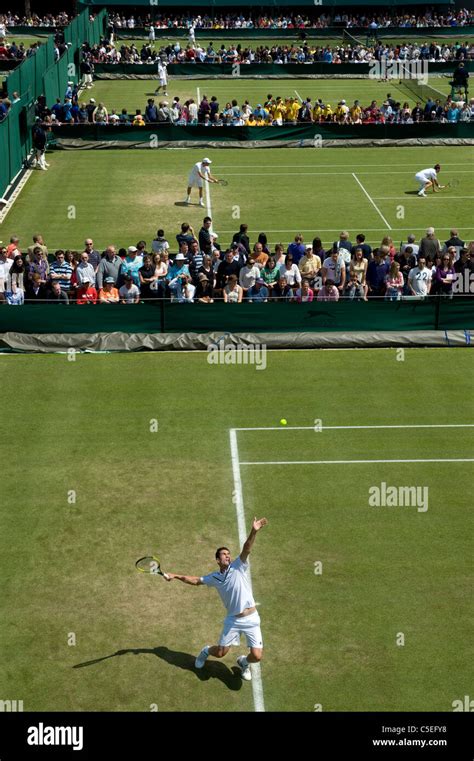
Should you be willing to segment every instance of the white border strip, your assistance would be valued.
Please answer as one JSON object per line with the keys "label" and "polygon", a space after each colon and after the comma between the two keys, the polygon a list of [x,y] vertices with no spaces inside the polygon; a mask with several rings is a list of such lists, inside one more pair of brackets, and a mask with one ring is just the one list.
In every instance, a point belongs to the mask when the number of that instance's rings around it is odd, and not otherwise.
{"label": "white border strip", "polygon": [[386,460],[382,459],[364,460],[322,460],[300,461],[264,461],[260,462],[242,461],[238,464],[251,466],[268,465],[313,465],[352,464],[368,464],[381,463],[385,464],[394,463],[449,463],[474,462],[474,458],[452,458],[448,459],[394,459]]}
{"label": "white border strip", "polygon": [[[355,430],[378,429],[417,429],[426,428],[430,429],[443,428],[473,428],[474,424],[409,424],[407,425],[370,425],[348,426],[321,426],[319,430]],[[315,430],[315,425],[311,426],[290,426],[268,427],[245,427],[232,429],[236,431],[260,431],[311,430]]]}
{"label": "white border strip", "polygon": [[[236,509],[239,541],[241,547],[247,538],[241,478],[239,462],[239,458],[236,429],[230,429],[230,444],[234,485],[234,494]],[[252,687],[255,712],[265,712],[263,690],[260,664],[258,663],[251,666],[252,674]],[[248,577],[251,585],[251,579],[250,566],[249,564]]]}

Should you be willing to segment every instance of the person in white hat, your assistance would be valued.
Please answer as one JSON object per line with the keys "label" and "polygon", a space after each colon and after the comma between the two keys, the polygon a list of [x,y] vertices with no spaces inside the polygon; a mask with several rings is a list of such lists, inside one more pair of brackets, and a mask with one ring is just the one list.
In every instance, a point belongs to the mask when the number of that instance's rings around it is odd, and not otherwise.
{"label": "person in white hat", "polygon": [[217,179],[212,176],[211,173],[210,166],[212,162],[209,158],[205,158],[201,161],[196,163],[193,167],[189,175],[188,179],[187,196],[184,203],[189,204],[191,201],[191,191],[193,187],[198,188],[199,194],[199,205],[203,207],[204,206],[203,195],[204,180],[213,183],[217,182]]}

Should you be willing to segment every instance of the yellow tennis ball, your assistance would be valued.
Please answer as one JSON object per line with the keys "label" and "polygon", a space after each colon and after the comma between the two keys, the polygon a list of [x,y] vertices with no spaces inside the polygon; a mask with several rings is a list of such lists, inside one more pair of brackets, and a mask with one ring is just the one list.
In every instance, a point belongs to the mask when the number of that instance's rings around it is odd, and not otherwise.
{"label": "yellow tennis ball", "polygon": [[287,420],[283,418],[283,419],[280,420],[280,424],[284,426],[288,425],[287,424]]}

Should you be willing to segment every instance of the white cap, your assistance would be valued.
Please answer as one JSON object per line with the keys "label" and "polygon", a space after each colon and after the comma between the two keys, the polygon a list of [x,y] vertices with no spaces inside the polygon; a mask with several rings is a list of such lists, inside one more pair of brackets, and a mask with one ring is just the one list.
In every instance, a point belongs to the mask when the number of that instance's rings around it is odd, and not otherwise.
{"label": "white cap", "polygon": [[133,252],[137,252],[139,250],[134,246],[133,245],[128,247],[128,252],[133,253]]}
{"label": "white cap", "polygon": [[213,162],[208,158],[204,158],[202,161],[202,163],[205,163],[210,164]]}

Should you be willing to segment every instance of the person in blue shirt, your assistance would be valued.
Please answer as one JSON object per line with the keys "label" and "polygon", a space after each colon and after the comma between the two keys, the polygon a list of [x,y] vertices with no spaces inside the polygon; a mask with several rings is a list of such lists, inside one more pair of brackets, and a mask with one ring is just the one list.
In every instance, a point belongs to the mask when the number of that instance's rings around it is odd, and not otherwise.
{"label": "person in blue shirt", "polygon": [[375,249],[373,253],[374,259],[370,261],[367,268],[366,281],[369,287],[368,293],[369,297],[383,296],[385,288],[385,278],[389,272],[390,266],[383,256],[379,249]]}
{"label": "person in blue shirt", "polygon": [[258,303],[267,302],[269,295],[269,291],[265,284],[264,278],[257,278],[254,285],[248,290],[247,295],[247,301],[250,303]]}
{"label": "person in blue shirt", "polygon": [[63,122],[68,123],[72,123],[73,121],[72,108],[72,103],[70,99],[66,98],[63,105],[63,113],[62,118]]}
{"label": "person in blue shirt", "polygon": [[187,260],[183,253],[178,253],[175,258],[173,263],[170,266],[166,278],[169,289],[173,295],[173,296],[178,297],[181,293],[183,282],[191,277]]}
{"label": "person in blue shirt", "polygon": [[155,104],[155,100],[151,98],[147,100],[147,105],[145,109],[145,121],[149,123],[158,122],[158,110]]}
{"label": "person in blue shirt", "polygon": [[59,97],[56,101],[56,103],[52,106],[51,110],[52,114],[54,114],[58,122],[62,122],[63,120],[63,106]]}
{"label": "person in blue shirt", "polygon": [[120,276],[131,275],[134,284],[140,287],[139,270],[143,265],[143,258],[141,255],[137,255],[138,249],[134,246],[128,246],[128,254],[122,264]]}
{"label": "person in blue shirt", "polygon": [[447,112],[447,119],[449,123],[457,123],[459,120],[460,112],[455,103],[452,103],[449,108]]}

